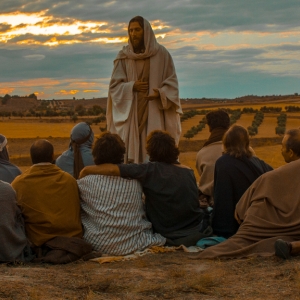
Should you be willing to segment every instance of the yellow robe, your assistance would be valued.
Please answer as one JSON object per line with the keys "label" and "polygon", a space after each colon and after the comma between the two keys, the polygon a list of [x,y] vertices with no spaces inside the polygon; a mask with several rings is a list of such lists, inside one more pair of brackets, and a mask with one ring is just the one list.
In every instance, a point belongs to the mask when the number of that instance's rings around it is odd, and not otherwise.
{"label": "yellow robe", "polygon": [[17,202],[21,209],[24,218],[26,234],[33,246],[40,246],[49,240],[57,236],[76,237],[82,237],[82,228],[80,216],[80,203],[77,182],[72,176],[52,164],[38,164],[32,166],[12,182],[12,186],[15,190],[17,194]]}

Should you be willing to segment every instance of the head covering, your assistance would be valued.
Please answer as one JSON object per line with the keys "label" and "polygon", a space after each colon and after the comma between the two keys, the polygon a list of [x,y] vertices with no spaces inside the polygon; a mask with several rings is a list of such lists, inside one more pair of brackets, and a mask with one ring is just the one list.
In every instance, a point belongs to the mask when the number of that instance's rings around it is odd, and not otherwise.
{"label": "head covering", "polygon": [[[85,123],[79,123],[72,129],[71,134],[71,147],[73,148],[74,154],[74,174],[73,176],[77,179],[79,176],[80,171],[84,168],[84,165],[81,152],[80,150],[80,146],[85,144],[86,143],[90,142],[90,146],[92,146],[93,138],[93,133],[91,128],[89,124]],[[89,140],[92,135],[92,139],[91,141]]]}
{"label": "head covering", "polygon": [[3,182],[11,183],[14,179],[17,176],[21,174],[21,170],[16,166],[9,161],[9,156],[6,145],[7,145],[7,140],[5,136],[1,134],[0,135],[0,180],[5,181]]}
{"label": "head covering", "polygon": [[2,160],[7,161],[9,161],[9,157],[8,152],[6,147],[7,143],[7,140],[5,136],[1,134],[0,135],[0,161],[2,164]]}
{"label": "head covering", "polygon": [[92,155],[91,150],[94,138],[94,135],[90,125],[84,122],[82,122],[75,125],[71,131],[71,140],[69,146],[69,150],[66,151],[60,156],[56,159],[56,165],[73,176],[73,177],[77,179],[81,170],[86,166],[95,164],[94,163]]}
{"label": "head covering", "polygon": [[120,59],[129,58],[135,60],[141,59],[145,59],[147,58],[155,55],[159,49],[159,44],[156,39],[155,35],[149,22],[145,19],[144,20],[144,41],[145,49],[144,53],[138,53],[138,54],[134,52],[130,39],[128,41],[128,45],[123,47],[123,48],[119,53],[116,59]]}

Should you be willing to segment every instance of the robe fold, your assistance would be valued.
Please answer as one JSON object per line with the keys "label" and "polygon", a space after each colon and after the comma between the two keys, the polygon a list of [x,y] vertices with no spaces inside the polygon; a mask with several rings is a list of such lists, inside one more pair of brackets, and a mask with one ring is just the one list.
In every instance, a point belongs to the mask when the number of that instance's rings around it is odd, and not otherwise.
{"label": "robe fold", "polygon": [[57,236],[78,237],[82,237],[82,228],[80,216],[80,204],[78,188],[76,180],[69,174],[52,164],[36,164],[31,167],[13,181],[12,185],[17,194],[17,201],[21,209],[24,218],[27,237],[34,246],[40,246],[49,240]]}
{"label": "robe fold", "polygon": [[300,173],[300,158],[277,169],[266,173],[259,177],[245,192],[236,206],[236,215],[243,221],[236,234],[221,244],[208,248],[198,255],[198,258],[230,258],[255,256],[270,256],[275,254],[274,244],[277,239],[282,239],[290,242],[300,240]]}

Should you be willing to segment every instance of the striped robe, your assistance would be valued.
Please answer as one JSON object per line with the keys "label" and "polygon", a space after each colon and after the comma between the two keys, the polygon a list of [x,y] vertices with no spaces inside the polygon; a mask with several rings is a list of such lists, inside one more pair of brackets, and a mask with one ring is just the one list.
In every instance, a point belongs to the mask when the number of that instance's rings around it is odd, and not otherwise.
{"label": "striped robe", "polygon": [[125,255],[155,245],[164,245],[166,240],[159,234],[153,234],[152,229],[152,225],[145,217],[142,200],[142,188],[139,182],[135,180],[124,179],[119,177],[96,175],[90,175],[78,180],[78,184],[80,192],[81,204],[82,211],[81,216],[84,229],[84,238],[87,242],[92,244],[94,250],[107,254],[114,255]]}

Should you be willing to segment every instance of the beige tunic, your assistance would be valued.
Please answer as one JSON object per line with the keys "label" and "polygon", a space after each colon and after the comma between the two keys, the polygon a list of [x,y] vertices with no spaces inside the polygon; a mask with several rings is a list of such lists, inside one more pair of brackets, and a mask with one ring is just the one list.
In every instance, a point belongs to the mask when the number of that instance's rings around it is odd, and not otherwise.
{"label": "beige tunic", "polygon": [[203,194],[210,196],[210,203],[213,199],[214,178],[214,174],[215,164],[217,159],[222,156],[223,147],[222,144],[222,140],[208,145],[204,147],[197,153],[196,160],[196,167],[199,174],[200,175],[199,188]]}

